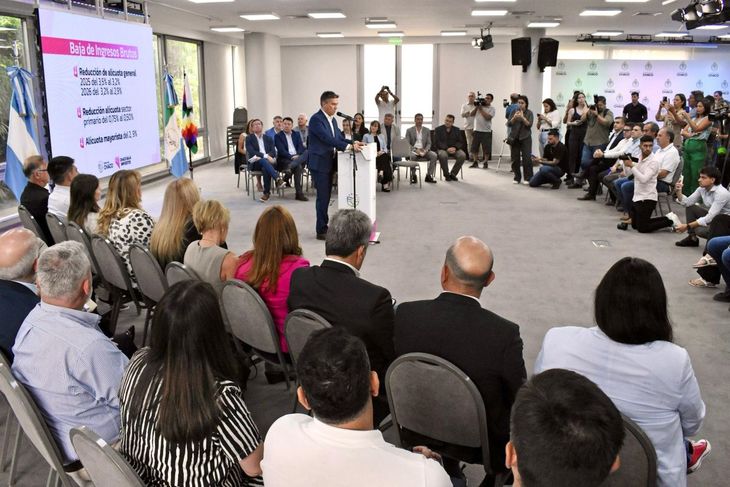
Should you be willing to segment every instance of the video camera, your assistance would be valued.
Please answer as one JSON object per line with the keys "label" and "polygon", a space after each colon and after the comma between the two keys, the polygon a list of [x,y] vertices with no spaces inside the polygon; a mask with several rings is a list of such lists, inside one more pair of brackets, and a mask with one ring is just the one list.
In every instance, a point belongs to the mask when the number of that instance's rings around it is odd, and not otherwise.
{"label": "video camera", "polygon": [[477,95],[474,104],[477,107],[483,106],[487,106],[486,100],[484,95],[481,94],[481,92],[477,91]]}
{"label": "video camera", "polygon": [[507,99],[503,99],[503,108],[507,108],[510,104],[509,100]]}
{"label": "video camera", "polygon": [[729,119],[729,110],[727,106],[723,106],[717,109],[713,108],[708,114],[709,121],[723,121]]}
{"label": "video camera", "polygon": [[597,109],[597,105],[599,97],[598,95],[593,95],[593,104],[589,106],[589,110],[596,111]]}

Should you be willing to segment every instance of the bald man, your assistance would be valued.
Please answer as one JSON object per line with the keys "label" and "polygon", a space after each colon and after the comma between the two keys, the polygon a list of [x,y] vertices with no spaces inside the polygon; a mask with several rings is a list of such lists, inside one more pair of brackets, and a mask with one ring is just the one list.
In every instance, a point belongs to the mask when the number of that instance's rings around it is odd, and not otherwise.
{"label": "bald man", "polygon": [[[479,300],[484,288],[495,280],[493,253],[483,241],[471,236],[460,237],[449,247],[441,272],[442,293],[435,299],[400,304],[396,310],[394,341],[397,356],[413,352],[423,352],[439,356],[453,363],[469,376],[480,392],[485,404],[489,434],[491,467],[499,472],[505,470],[505,446],[509,440],[509,428],[510,410],[518,390],[526,379],[526,372],[522,354],[523,345],[517,325],[482,307]],[[438,445],[432,445],[412,433],[406,442],[416,445],[425,444],[438,451]],[[458,473],[445,461],[444,465],[452,476]]]}
{"label": "bald man", "polygon": [[12,350],[18,330],[26,317],[39,301],[35,284],[35,265],[42,249],[45,248],[45,244],[29,230],[22,228],[10,230],[0,235],[0,314],[3,318],[0,322],[0,349],[12,364],[13,357]]}

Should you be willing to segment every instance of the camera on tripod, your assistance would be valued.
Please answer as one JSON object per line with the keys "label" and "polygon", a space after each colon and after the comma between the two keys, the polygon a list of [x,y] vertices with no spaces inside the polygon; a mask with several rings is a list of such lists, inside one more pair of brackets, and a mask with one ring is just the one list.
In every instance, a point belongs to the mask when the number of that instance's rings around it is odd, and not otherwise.
{"label": "camera on tripod", "polygon": [[481,92],[477,91],[477,95],[474,104],[476,107],[487,106],[487,103],[484,95],[481,94]]}

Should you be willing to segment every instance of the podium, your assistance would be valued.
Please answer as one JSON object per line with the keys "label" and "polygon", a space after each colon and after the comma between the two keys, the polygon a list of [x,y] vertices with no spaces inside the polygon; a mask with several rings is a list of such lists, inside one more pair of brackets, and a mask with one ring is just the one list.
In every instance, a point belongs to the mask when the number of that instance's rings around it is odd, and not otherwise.
{"label": "podium", "polygon": [[338,152],[338,209],[355,208],[367,214],[373,223],[373,233],[370,241],[377,241],[379,234],[376,230],[377,226],[376,213],[376,186],[377,174],[376,161],[377,149],[375,143],[370,143],[360,152],[356,153],[356,160],[357,170],[355,174],[355,184],[353,184],[353,166],[351,152]]}

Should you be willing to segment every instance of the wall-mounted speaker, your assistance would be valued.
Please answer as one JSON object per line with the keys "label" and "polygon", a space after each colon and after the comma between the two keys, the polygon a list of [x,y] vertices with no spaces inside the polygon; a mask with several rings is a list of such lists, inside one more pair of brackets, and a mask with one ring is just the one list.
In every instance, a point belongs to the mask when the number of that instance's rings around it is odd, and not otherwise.
{"label": "wall-mounted speaker", "polygon": [[531,63],[531,37],[523,37],[519,38],[511,39],[512,65],[518,65],[523,67],[523,72],[527,72],[527,68]]}
{"label": "wall-mounted speaker", "polygon": [[551,38],[540,38],[538,48],[538,65],[542,73],[545,67],[551,66],[552,67],[557,65],[557,58],[559,46],[559,41]]}

